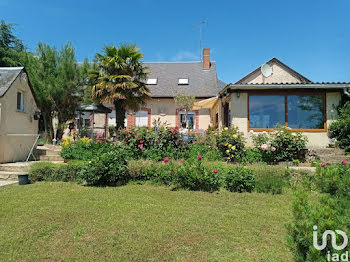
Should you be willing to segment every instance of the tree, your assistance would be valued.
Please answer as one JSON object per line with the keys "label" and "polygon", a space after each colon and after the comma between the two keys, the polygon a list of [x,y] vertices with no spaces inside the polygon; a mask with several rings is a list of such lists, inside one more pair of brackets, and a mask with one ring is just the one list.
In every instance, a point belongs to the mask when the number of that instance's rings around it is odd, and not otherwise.
{"label": "tree", "polygon": [[149,97],[150,93],[145,83],[147,75],[146,71],[147,67],[143,66],[141,60],[144,56],[136,45],[124,44],[117,48],[114,46],[104,46],[104,55],[97,53],[96,56],[99,70],[90,71],[89,76],[90,80],[93,85],[92,90],[92,96],[94,100],[103,103],[113,103],[116,111],[116,131],[124,127],[124,121],[126,110],[131,109],[137,111],[140,105],[145,104],[145,100]]}
{"label": "tree", "polygon": [[186,114],[186,124],[188,129],[190,129],[190,127],[188,125],[188,114],[189,112],[192,108],[195,102],[196,101],[195,96],[186,94],[187,93],[182,93],[180,94],[179,94],[174,97],[175,101],[179,106],[179,107],[184,109]]}
{"label": "tree", "polygon": [[40,107],[41,113],[44,119],[45,128],[48,137],[53,138],[53,130],[52,121],[53,117],[58,117],[58,125],[57,136],[61,137],[66,122],[74,117],[76,108],[80,103],[87,85],[88,78],[87,73],[90,69],[89,63],[84,63],[79,66],[75,59],[75,52],[70,42],[63,46],[61,50],[57,51],[54,47],[41,43],[39,43],[35,53],[26,53],[23,57],[22,61],[26,68]]}
{"label": "tree", "polygon": [[22,40],[19,39],[12,33],[14,24],[6,24],[4,20],[0,20],[0,67],[20,66],[21,64],[21,56],[25,49],[24,44],[23,46]]}

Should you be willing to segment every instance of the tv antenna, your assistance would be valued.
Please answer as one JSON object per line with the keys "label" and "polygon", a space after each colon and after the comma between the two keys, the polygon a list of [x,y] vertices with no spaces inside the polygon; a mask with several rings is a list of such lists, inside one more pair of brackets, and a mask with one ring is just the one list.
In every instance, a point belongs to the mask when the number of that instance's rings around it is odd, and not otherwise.
{"label": "tv antenna", "polygon": [[200,55],[199,58],[200,56],[200,61],[202,61],[202,29],[203,25],[207,24],[207,20],[204,20],[202,21],[198,24],[199,28],[199,34],[200,40],[199,38],[200,42],[199,40],[200,44],[199,42],[200,46],[199,51]]}

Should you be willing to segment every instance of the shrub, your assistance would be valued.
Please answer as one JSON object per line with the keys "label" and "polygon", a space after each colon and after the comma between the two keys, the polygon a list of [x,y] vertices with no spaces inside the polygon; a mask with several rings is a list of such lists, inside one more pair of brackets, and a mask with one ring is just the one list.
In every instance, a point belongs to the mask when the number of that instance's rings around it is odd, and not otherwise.
{"label": "shrub", "polygon": [[255,148],[247,148],[241,153],[243,154],[238,155],[235,160],[240,163],[255,163],[262,162],[263,160],[262,155],[259,149]]}
{"label": "shrub", "polygon": [[81,140],[74,141],[66,139],[63,141],[62,146],[61,157],[65,159],[70,159],[83,160],[87,161],[93,159],[95,156],[117,149],[117,147],[111,143],[103,142],[105,143],[95,143],[91,141],[91,139],[85,137],[80,139]]}
{"label": "shrub", "polygon": [[177,159],[184,157],[185,152],[187,151],[188,147],[187,143],[183,142],[182,136],[179,132],[178,128],[170,128],[165,126],[161,126],[156,128],[134,127],[129,130],[122,130],[120,134],[121,143],[122,142],[124,147],[130,154],[133,159],[139,159],[160,160],[167,156],[172,158]]}
{"label": "shrub", "polygon": [[252,170],[240,167],[233,167],[224,175],[225,177],[225,188],[230,191],[233,192],[240,192],[238,193],[247,192],[251,192],[254,190],[255,184],[255,179]]}
{"label": "shrub", "polygon": [[305,155],[302,154],[308,140],[301,132],[292,132],[290,128],[281,126],[274,131],[270,133],[262,133],[257,135],[253,135],[253,141],[254,145],[261,153],[264,161],[269,163],[283,161],[292,161],[296,159],[303,161],[305,160]]}
{"label": "shrub", "polygon": [[211,192],[219,190],[222,184],[222,179],[219,174],[218,170],[215,169],[211,170],[206,169],[202,164],[202,157],[198,155],[198,159],[195,161],[187,161],[183,163],[177,171],[176,182],[177,187],[192,190],[199,190]]}
{"label": "shrub", "polygon": [[338,119],[336,121],[332,122],[330,126],[329,125],[330,137],[332,138],[336,138],[336,145],[337,145],[341,148],[345,149],[346,151],[350,151],[350,101],[349,101],[345,103],[345,104],[339,111]]}
{"label": "shrub", "polygon": [[72,181],[78,181],[80,172],[85,164],[85,162],[81,161],[71,161],[67,164],[58,164],[47,162],[39,162],[32,164],[29,172],[29,176],[30,182],[45,181],[61,181],[65,182]]}
{"label": "shrub", "polygon": [[216,144],[220,152],[225,156],[228,161],[235,161],[235,159],[239,158],[243,151],[245,143],[245,141],[242,133],[238,131],[238,127],[232,127],[228,128],[226,127],[220,132],[215,133],[216,139]]}
{"label": "shrub", "polygon": [[198,155],[204,156],[203,157],[203,158],[209,161],[223,160],[224,158],[222,154],[218,149],[219,148],[203,144],[191,144],[185,155],[185,158],[188,159],[196,159]]}
{"label": "shrub", "polygon": [[127,182],[129,178],[128,173],[128,165],[122,150],[115,150],[97,156],[86,165],[85,165],[80,174],[81,181],[83,185],[94,186],[110,186],[121,185]]}

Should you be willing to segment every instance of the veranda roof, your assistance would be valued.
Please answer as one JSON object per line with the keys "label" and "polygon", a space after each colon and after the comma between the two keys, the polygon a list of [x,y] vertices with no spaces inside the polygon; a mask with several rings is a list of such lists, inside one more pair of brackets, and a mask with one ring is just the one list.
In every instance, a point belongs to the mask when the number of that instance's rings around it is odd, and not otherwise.
{"label": "veranda roof", "polygon": [[106,107],[101,104],[92,104],[88,105],[83,105],[78,107],[77,110],[80,111],[86,112],[103,113],[111,113],[112,111],[112,110]]}
{"label": "veranda roof", "polygon": [[218,97],[213,97],[211,98],[210,98],[196,102],[195,102],[193,106],[193,110],[205,109],[209,109],[213,108],[216,103],[217,103],[218,99]]}

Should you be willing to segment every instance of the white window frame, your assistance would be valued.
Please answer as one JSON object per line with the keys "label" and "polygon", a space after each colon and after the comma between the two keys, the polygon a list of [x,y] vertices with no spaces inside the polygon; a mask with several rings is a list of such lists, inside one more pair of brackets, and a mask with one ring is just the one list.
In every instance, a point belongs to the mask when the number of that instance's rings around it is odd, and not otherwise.
{"label": "white window frame", "polygon": [[[188,112],[188,116],[189,115],[193,114],[194,115],[193,122],[193,128],[191,129],[195,129],[196,125],[196,113],[194,112]],[[179,123],[180,127],[182,127],[181,116],[182,115],[186,115],[186,112],[182,111],[180,111],[178,116],[179,118]],[[186,127],[188,130],[188,120],[187,118]]]}
{"label": "white window frame", "polygon": [[[17,113],[18,112],[24,112],[24,92],[20,91],[17,91],[16,102]],[[21,100],[20,103],[20,108],[18,108],[18,94],[22,95],[20,97]]]}
{"label": "white window frame", "polygon": [[147,85],[157,85],[157,78],[148,78],[146,82]]}
{"label": "white window frame", "polygon": [[189,83],[189,78],[179,78],[178,81],[178,85],[188,85]]}

